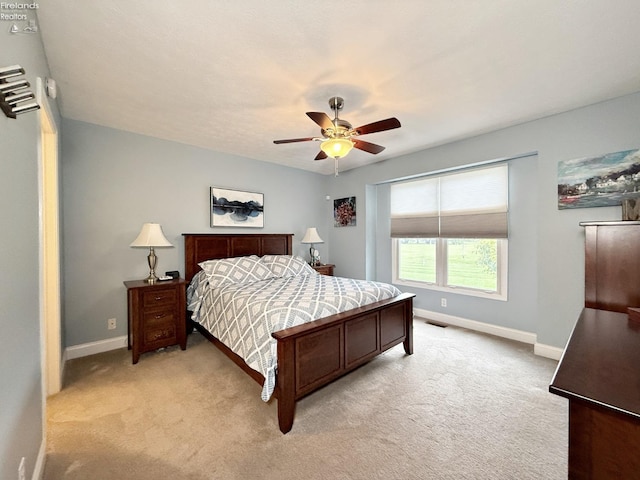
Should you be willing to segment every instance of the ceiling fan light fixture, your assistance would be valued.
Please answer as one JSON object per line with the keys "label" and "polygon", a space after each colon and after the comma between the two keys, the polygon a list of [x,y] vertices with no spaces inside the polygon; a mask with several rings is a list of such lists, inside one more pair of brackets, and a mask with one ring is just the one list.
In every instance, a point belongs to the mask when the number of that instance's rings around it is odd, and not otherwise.
{"label": "ceiling fan light fixture", "polygon": [[354,145],[350,139],[346,138],[331,138],[322,142],[320,147],[322,151],[332,158],[341,158],[345,156],[350,152]]}

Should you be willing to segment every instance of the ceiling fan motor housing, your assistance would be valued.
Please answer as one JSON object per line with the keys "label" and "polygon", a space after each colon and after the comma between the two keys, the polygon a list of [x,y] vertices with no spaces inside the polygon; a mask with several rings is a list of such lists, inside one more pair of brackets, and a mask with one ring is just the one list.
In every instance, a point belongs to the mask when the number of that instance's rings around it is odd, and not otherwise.
{"label": "ceiling fan motor housing", "polygon": [[322,133],[325,138],[347,137],[352,128],[352,126],[347,120],[338,119],[333,122],[335,128],[322,129]]}

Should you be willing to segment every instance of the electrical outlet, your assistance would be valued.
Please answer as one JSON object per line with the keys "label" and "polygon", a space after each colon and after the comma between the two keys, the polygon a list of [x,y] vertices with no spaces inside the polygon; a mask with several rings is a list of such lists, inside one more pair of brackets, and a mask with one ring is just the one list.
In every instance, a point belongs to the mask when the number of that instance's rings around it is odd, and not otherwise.
{"label": "electrical outlet", "polygon": [[19,464],[18,471],[18,480],[24,480],[26,479],[25,470],[25,457],[22,457]]}
{"label": "electrical outlet", "polygon": [[111,330],[116,329],[116,318],[112,318],[108,319],[108,329]]}
{"label": "electrical outlet", "polygon": [[447,307],[447,299],[443,297],[442,299],[441,297],[441,307]]}

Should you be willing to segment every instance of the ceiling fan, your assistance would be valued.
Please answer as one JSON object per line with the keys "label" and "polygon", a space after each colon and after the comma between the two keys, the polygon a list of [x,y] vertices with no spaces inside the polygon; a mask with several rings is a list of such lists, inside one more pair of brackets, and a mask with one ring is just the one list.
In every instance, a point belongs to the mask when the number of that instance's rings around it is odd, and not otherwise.
{"label": "ceiling fan", "polygon": [[306,112],[307,116],[320,126],[322,137],[312,137],[278,140],[274,140],[274,144],[279,144],[310,141],[321,141],[320,150],[314,160],[322,160],[330,157],[335,159],[335,175],[338,176],[338,158],[342,158],[354,148],[373,154],[377,154],[383,151],[386,147],[364,141],[354,137],[399,128],[401,125],[398,119],[394,117],[389,118],[354,128],[349,122],[338,117],[338,112],[344,107],[344,100],[340,97],[331,97],[329,101],[329,106],[335,112],[333,121],[325,112]]}

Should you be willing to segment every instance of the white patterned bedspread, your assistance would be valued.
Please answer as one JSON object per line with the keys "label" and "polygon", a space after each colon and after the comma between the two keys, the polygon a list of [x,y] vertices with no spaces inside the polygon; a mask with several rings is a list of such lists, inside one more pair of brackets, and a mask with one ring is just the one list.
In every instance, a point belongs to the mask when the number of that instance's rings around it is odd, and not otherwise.
{"label": "white patterned bedspread", "polygon": [[[396,287],[383,283],[321,275],[314,272],[309,274],[264,280],[251,283],[233,283],[214,288],[204,282],[198,287],[192,282],[189,289],[189,309],[193,311],[192,319],[202,325],[214,336],[245,360],[248,365],[266,378],[261,396],[266,403],[274,391],[277,366],[277,342],[270,333],[381,300],[391,298],[401,293]],[[193,280],[198,282],[198,274]]]}

